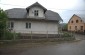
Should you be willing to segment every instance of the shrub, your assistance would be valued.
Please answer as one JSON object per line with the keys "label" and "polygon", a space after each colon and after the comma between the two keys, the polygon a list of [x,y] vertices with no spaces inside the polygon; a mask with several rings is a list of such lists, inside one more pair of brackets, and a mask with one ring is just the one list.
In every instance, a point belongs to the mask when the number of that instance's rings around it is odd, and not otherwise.
{"label": "shrub", "polygon": [[64,33],[63,33],[62,37],[71,37],[74,36],[66,32]]}
{"label": "shrub", "polygon": [[15,35],[16,39],[20,39],[20,33],[15,33]]}
{"label": "shrub", "polygon": [[13,35],[14,37],[14,33],[12,33],[8,31],[6,31],[3,37],[3,39],[8,40],[10,40],[14,38]]}

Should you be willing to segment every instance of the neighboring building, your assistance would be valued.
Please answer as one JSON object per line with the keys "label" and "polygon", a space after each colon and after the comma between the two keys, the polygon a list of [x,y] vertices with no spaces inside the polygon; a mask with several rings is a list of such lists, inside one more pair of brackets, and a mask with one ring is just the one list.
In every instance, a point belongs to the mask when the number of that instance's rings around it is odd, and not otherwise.
{"label": "neighboring building", "polygon": [[45,33],[52,34],[57,34],[58,33],[58,29],[59,25],[58,27],[60,21],[62,21],[62,20],[58,13],[54,12],[50,10],[48,10],[37,2],[33,4],[25,9],[26,8],[17,8],[6,10],[6,12],[9,18],[9,28],[12,32],[21,33],[27,33],[42,34],[47,34]]}
{"label": "neighboring building", "polygon": [[79,15],[74,14],[71,18],[68,23],[68,31],[72,31],[79,32],[85,32],[85,15],[83,15],[77,14]]}

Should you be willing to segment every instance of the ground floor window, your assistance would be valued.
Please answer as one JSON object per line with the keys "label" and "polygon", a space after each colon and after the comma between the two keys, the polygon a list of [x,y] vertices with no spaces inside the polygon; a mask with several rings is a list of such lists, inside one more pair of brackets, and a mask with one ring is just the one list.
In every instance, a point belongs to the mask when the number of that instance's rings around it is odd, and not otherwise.
{"label": "ground floor window", "polygon": [[13,29],[14,27],[14,22],[8,22],[8,28],[9,28]]}
{"label": "ground floor window", "polygon": [[26,23],[26,28],[31,28],[31,23]]}
{"label": "ground floor window", "polygon": [[69,28],[71,31],[71,26]]}
{"label": "ground floor window", "polygon": [[83,26],[79,27],[82,29],[80,30],[83,30]]}
{"label": "ground floor window", "polygon": [[77,30],[77,26],[75,26],[75,30]]}

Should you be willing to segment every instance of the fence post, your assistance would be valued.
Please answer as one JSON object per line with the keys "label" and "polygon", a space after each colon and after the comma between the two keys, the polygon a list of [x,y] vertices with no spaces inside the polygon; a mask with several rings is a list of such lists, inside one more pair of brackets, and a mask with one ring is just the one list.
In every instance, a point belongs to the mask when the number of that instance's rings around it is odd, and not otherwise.
{"label": "fence post", "polygon": [[73,37],[73,32],[71,32],[71,37]]}
{"label": "fence post", "polygon": [[31,32],[31,41],[32,39],[32,30]]}
{"label": "fence post", "polygon": [[4,33],[2,33],[4,37],[4,40],[6,36],[5,33],[6,35],[6,30],[4,28]]}
{"label": "fence post", "polygon": [[14,39],[15,41],[15,30],[13,35]]}

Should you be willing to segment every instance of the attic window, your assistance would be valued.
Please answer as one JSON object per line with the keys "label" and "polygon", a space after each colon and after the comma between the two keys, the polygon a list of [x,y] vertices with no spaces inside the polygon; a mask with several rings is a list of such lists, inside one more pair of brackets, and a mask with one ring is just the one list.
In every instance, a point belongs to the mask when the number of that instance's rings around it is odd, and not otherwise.
{"label": "attic window", "polygon": [[76,23],[78,23],[78,20],[76,20]]}
{"label": "attic window", "polygon": [[82,23],[82,20],[81,21]]}
{"label": "attic window", "polygon": [[70,22],[73,23],[73,21]]}
{"label": "attic window", "polygon": [[40,10],[34,10],[34,16],[38,16],[39,14],[38,15],[39,11]]}

